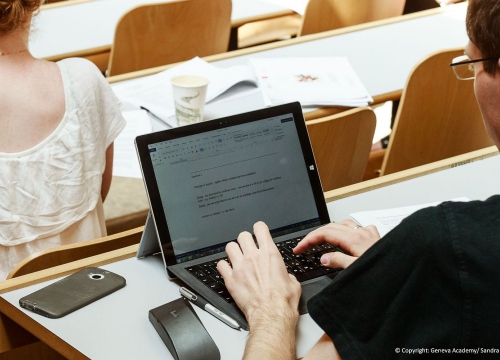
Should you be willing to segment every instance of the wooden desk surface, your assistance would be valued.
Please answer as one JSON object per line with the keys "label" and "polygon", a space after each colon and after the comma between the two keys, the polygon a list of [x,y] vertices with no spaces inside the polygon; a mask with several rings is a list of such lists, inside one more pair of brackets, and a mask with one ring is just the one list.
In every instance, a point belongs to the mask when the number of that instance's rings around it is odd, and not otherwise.
{"label": "wooden desk surface", "polygon": [[[155,256],[141,261],[133,258],[137,249],[135,245],[130,247],[27,275],[0,283],[0,311],[64,355],[75,358],[85,358],[80,351],[92,358],[119,358],[129,354],[133,359],[142,355],[141,350],[152,347],[151,357],[143,356],[145,358],[168,357],[168,353],[146,318],[147,310],[177,297],[177,285],[166,278],[161,259]],[[445,200],[461,196],[482,200],[497,193],[500,180],[500,157],[496,148],[492,147],[366,182],[326,193],[331,220],[337,221],[347,217],[350,212],[379,209]],[[91,265],[100,266],[125,276],[128,284],[125,288],[62,319],[56,320],[47,319],[18,308],[18,298],[47,284],[43,282],[71,273],[78,269]],[[206,313],[196,310],[219,346],[224,358],[234,358],[241,354],[246,336],[244,332],[233,331]],[[322,333],[307,315],[300,318],[298,355],[302,356]],[[110,324],[115,324],[113,329],[122,329],[119,336],[109,328]],[[121,353],[118,357],[109,352],[114,349]]]}

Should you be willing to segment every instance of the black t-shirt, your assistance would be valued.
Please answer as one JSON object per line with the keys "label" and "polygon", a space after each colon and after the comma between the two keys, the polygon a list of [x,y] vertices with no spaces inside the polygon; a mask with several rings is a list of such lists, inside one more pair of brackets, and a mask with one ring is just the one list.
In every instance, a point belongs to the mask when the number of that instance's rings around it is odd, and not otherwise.
{"label": "black t-shirt", "polygon": [[407,218],[344,271],[327,287],[308,302],[308,309],[311,316],[332,339],[343,360],[354,359],[387,359],[403,357],[415,349],[425,349],[420,352],[431,354],[443,349],[451,357],[469,358],[458,353],[467,349],[477,349],[479,353],[471,358],[500,358],[500,314],[500,196],[494,196],[483,202],[454,203],[449,202],[419,211]]}

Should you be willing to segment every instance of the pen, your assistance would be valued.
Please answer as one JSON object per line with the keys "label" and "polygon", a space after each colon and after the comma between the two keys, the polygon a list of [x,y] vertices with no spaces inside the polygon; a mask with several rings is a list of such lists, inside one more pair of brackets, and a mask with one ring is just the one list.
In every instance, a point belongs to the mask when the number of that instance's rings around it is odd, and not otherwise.
{"label": "pen", "polygon": [[179,291],[181,295],[200,308],[217,318],[231,327],[235,329],[240,329],[239,325],[236,321],[226,314],[219,310],[209,303],[203,298],[198,295],[196,295],[192,292],[184,287],[180,287]]}
{"label": "pen", "polygon": [[166,125],[171,128],[172,128],[172,126],[166,122],[166,121],[159,117],[148,109],[142,106],[139,107],[143,110],[144,110],[152,116]]}

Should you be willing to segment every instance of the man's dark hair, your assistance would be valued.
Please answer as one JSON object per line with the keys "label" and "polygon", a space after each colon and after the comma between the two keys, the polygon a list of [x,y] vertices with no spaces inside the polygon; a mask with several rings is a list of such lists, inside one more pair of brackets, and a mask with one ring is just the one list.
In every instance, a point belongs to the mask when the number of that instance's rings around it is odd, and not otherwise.
{"label": "man's dark hair", "polygon": [[[466,22],[466,28],[470,40],[478,49],[484,58],[500,58],[500,0],[469,0]],[[492,60],[483,62],[484,71],[492,75],[496,73],[498,66],[498,60]]]}

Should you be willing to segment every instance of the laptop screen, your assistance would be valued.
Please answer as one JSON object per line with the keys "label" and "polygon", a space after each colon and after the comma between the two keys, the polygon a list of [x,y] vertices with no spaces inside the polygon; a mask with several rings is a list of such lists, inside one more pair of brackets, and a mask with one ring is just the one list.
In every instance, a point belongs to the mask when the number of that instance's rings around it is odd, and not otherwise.
{"label": "laptop screen", "polygon": [[262,220],[268,225],[274,237],[321,225],[316,203],[293,114],[289,113],[190,135],[148,144],[149,153],[175,256],[177,263],[224,251],[227,243],[236,239],[240,232],[246,230],[252,232],[253,223]]}

